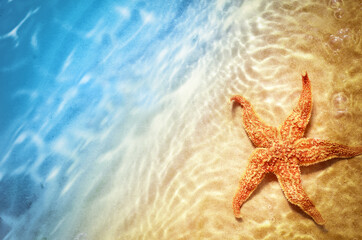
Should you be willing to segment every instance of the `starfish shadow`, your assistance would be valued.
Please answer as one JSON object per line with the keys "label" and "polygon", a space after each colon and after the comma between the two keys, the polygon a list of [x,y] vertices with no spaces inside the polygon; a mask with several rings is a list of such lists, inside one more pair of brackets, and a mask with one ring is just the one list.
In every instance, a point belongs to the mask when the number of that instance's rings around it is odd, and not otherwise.
{"label": "starfish shadow", "polygon": [[[303,166],[300,168],[302,173],[302,176],[318,172],[321,172],[327,168],[333,165],[337,162],[341,160],[347,160],[345,159],[334,159],[327,161],[323,162],[310,166]],[[309,215],[305,213],[302,209],[295,205],[289,202],[288,203],[292,210],[293,210],[304,216],[304,217],[312,219]],[[325,227],[325,225],[318,225],[315,221],[314,223],[320,230],[324,232],[328,232],[328,231]]]}
{"label": "starfish shadow", "polygon": [[257,194],[264,188],[265,188],[266,185],[272,182],[278,182],[278,181],[275,175],[271,173],[267,173],[265,177],[261,183],[260,183],[258,187],[254,192],[251,197],[252,197]]}
{"label": "starfish shadow", "polygon": [[326,233],[327,231],[328,233],[328,231],[325,227],[324,225],[320,225],[313,221],[313,219],[300,208],[297,206],[289,202],[288,203],[292,210],[303,216],[303,217],[311,219],[316,226],[322,231]]}
{"label": "starfish shadow", "polygon": [[[279,184],[277,177],[274,174],[268,173],[258,187],[253,193],[248,200],[250,200],[255,196],[259,194],[260,191],[261,193],[266,186],[266,185],[273,182],[277,182]],[[314,164],[312,168],[307,168],[303,167],[303,170],[307,170],[308,171],[307,175],[308,174],[321,171],[328,167],[332,165],[336,162],[343,159],[334,159],[327,162],[320,163],[315,165]],[[307,218],[314,220],[299,207],[287,201],[291,209],[306,218]],[[319,225],[313,221],[314,223],[320,230],[324,232],[328,232],[328,230],[323,225]],[[235,218],[238,222],[243,222],[242,217],[241,219]],[[284,195],[283,191],[282,194]]]}
{"label": "starfish shadow", "polygon": [[238,103],[234,102],[231,103],[231,107],[232,119],[236,118],[235,117],[235,116],[236,112],[235,114],[237,108],[239,107],[241,110],[241,107]]}
{"label": "starfish shadow", "polygon": [[337,162],[343,160],[348,160],[346,159],[331,159],[333,160],[324,161],[326,162],[321,162],[317,164],[308,166],[302,166],[300,167],[302,174],[302,175],[306,175],[310,174],[324,170],[329,167],[333,165]]}
{"label": "starfish shadow", "polygon": [[252,200],[253,198],[259,194],[259,192],[260,192],[264,191],[261,189],[265,188],[266,185],[272,182],[278,182],[278,181],[275,175],[270,173],[267,173],[265,177],[255,190],[250,196],[248,199],[248,201]]}

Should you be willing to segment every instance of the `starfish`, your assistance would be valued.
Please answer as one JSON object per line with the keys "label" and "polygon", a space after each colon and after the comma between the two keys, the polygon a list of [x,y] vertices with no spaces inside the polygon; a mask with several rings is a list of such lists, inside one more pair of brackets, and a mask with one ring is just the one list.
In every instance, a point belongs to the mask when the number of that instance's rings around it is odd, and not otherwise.
{"label": "starfish", "polygon": [[303,189],[301,179],[300,166],[307,166],[335,158],[350,158],[362,154],[362,146],[358,147],[352,147],[319,139],[307,138],[303,138],[305,130],[310,118],[312,109],[312,99],[311,84],[307,74],[302,75],[303,88],[297,105],[281,126],[277,128],[266,124],[259,119],[250,103],[244,97],[237,95],[233,96],[230,100],[239,103],[243,109],[243,125],[252,143],[257,147],[249,158],[246,170],[240,179],[238,188],[233,199],[233,210],[236,218],[241,218],[240,209],[243,204],[249,197],[263,179],[267,173],[271,172],[276,175],[286,198],[290,202],[298,206],[315,221],[318,225],[324,225],[325,221]]}

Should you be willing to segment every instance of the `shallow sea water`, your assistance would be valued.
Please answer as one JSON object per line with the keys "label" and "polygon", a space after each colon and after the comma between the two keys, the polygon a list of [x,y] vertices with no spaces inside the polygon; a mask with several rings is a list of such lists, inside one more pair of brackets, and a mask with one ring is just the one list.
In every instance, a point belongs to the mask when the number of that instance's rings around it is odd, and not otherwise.
{"label": "shallow sea water", "polygon": [[268,124],[279,126],[297,103],[301,89],[301,74],[307,71],[312,83],[314,106],[311,120],[305,136],[326,139],[353,146],[362,145],[362,71],[360,61],[362,50],[361,34],[362,2],[353,0],[293,1],[248,0],[244,1],[111,1],[31,1],[6,0],[0,5],[0,239],[60,240],[131,239],[362,239],[361,156],[346,160],[333,160],[300,169],[305,190],[327,222],[322,228],[298,208],[288,203],[275,177],[270,174],[241,208],[242,220],[238,221],[233,217],[232,198],[249,156],[254,148],[241,125],[241,107],[230,104],[229,97],[238,93],[250,100],[259,116]]}

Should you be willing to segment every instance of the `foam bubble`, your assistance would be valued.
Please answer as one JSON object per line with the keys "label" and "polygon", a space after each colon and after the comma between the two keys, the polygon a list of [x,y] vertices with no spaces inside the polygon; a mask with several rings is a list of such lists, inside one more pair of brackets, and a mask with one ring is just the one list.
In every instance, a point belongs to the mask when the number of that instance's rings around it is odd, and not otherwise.
{"label": "foam bubble", "polygon": [[338,20],[342,19],[345,14],[345,12],[343,8],[339,8],[335,10],[334,13],[334,17]]}
{"label": "foam bubble", "polygon": [[359,41],[359,34],[357,34],[352,30],[348,28],[340,28],[335,34],[331,34],[328,41],[328,44],[331,49],[335,51],[338,51],[344,48],[351,47],[355,46]]}
{"label": "foam bubble", "polygon": [[328,6],[333,9],[337,9],[343,6],[344,4],[343,0],[330,0]]}
{"label": "foam bubble", "polygon": [[347,113],[348,111],[348,104],[349,100],[345,93],[344,92],[341,92],[334,94],[332,98],[332,104],[334,108],[335,114],[337,116],[341,116]]}

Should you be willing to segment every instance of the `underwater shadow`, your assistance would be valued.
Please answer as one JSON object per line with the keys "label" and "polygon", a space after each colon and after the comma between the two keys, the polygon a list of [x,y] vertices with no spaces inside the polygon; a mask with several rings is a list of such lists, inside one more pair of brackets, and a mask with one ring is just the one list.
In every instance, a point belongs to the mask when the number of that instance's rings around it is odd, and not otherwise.
{"label": "underwater shadow", "polygon": [[272,182],[278,182],[277,177],[273,174],[269,173],[268,172],[262,181],[251,195],[248,199],[247,201],[251,200],[251,199],[262,191],[262,189],[264,189],[266,185]]}
{"label": "underwater shadow", "polygon": [[318,163],[313,165],[307,166],[302,166],[300,167],[302,176],[322,171],[326,169],[334,164],[339,161],[344,160],[349,160],[347,159],[335,158],[337,159],[333,159]]}
{"label": "underwater shadow", "polygon": [[307,219],[308,219],[314,223],[320,230],[326,233],[329,231],[325,228],[325,225],[321,225],[317,224],[314,220],[299,207],[298,206],[293,204],[288,201],[289,206],[290,206],[292,211],[294,211],[298,213]]}

